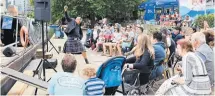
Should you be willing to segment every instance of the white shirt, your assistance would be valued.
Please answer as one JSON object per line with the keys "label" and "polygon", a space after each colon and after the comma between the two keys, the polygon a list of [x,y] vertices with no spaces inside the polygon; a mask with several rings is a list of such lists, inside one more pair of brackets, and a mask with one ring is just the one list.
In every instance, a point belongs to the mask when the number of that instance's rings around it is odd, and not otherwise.
{"label": "white shirt", "polygon": [[93,38],[95,41],[98,35],[97,32],[99,30],[95,29],[93,32]]}

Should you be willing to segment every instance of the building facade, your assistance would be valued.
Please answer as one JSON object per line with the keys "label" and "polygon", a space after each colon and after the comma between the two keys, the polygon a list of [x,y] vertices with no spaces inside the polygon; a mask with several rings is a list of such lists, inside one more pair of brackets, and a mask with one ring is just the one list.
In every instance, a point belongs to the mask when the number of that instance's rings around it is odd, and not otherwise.
{"label": "building facade", "polygon": [[6,0],[0,0],[1,1],[0,4],[0,14],[4,14],[6,11]]}
{"label": "building facade", "polygon": [[32,9],[30,5],[30,1],[28,0],[6,0],[6,7],[7,9],[8,5],[15,5],[17,7],[19,14],[24,15],[26,15],[30,10],[31,12],[31,8]]}

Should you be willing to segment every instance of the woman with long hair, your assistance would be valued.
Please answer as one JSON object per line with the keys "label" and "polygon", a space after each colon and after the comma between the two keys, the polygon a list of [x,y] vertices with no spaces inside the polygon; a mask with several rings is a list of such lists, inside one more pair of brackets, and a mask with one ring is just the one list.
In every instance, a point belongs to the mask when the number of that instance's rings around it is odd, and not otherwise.
{"label": "woman with long hair", "polygon": [[135,56],[130,58],[126,60],[126,63],[134,63],[132,64],[128,64],[124,66],[131,69],[137,69],[141,71],[140,78],[140,84],[143,85],[147,83],[148,81],[148,80],[150,73],[151,67],[149,67],[154,65],[153,59],[154,61],[155,56],[154,55],[154,50],[150,39],[148,35],[144,34],[141,34],[138,38],[137,42],[138,42],[134,50],[135,50],[134,53]]}
{"label": "woman with long hair", "polygon": [[165,81],[160,87],[156,93],[156,95],[179,95],[183,96],[188,95],[208,95],[211,93],[211,89],[210,80],[204,63],[203,60],[194,53],[193,50],[192,44],[187,40],[186,39],[182,39],[177,42],[177,49],[180,56],[182,56],[182,67],[178,67],[177,70],[181,73]]}

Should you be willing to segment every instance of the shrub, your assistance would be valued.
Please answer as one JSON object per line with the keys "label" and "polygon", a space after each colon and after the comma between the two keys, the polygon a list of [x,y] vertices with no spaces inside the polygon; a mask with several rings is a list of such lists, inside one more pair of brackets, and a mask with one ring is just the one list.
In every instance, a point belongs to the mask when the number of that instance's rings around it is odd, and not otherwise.
{"label": "shrub", "polygon": [[212,27],[214,27],[214,14],[207,14],[209,15],[204,15],[197,17],[197,18],[194,23],[195,23],[195,25],[201,28],[205,27],[204,26],[203,22],[206,21],[207,21],[209,26]]}

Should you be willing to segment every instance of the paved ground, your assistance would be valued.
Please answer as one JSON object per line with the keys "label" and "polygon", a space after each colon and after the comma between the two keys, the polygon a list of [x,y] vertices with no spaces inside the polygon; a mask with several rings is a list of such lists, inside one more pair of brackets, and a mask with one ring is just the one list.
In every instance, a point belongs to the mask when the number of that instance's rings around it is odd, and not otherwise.
{"label": "paved ground", "polygon": [[[89,60],[90,64],[94,65],[95,68],[97,68],[104,62],[109,58],[105,56],[101,56],[101,54],[99,53],[97,53],[89,49],[87,49],[87,56]],[[77,68],[75,72],[76,75],[81,75],[81,71],[85,65],[86,66],[87,66],[82,55],[75,55],[75,57],[77,61],[78,65],[77,63]],[[61,61],[64,55],[64,53],[60,52],[60,54],[57,54],[57,53],[54,49],[50,52],[53,53],[53,58],[56,58],[58,60],[58,64],[56,68],[56,69],[58,72],[62,72],[63,71],[61,65]],[[62,39],[57,39],[53,38],[56,36],[53,36],[52,40],[51,38],[51,41],[58,50],[59,45],[60,47],[61,45],[61,49],[62,49],[65,42],[67,38],[66,36]],[[51,69],[47,69],[46,72],[47,79],[48,79],[54,74],[56,73]],[[47,93],[41,90],[39,90],[38,95],[43,95],[47,94]],[[49,45],[50,49],[52,46]],[[84,39],[81,41],[84,42]],[[85,36],[84,37],[85,39]]]}
{"label": "paved ground", "polygon": [[[98,53],[93,51],[89,49],[87,49],[87,54],[90,64],[95,65],[95,68],[98,68],[102,63],[106,61],[109,57],[103,56],[101,56],[101,53]],[[75,72],[76,75],[81,75],[81,70],[82,70],[84,66],[86,66],[85,62],[82,56],[80,55],[75,55],[75,57],[77,61],[78,65],[77,64],[77,68]],[[62,71],[61,65],[61,61],[64,55],[64,53],[60,52],[60,54],[57,54],[55,50],[54,49],[51,51],[53,54],[53,58],[57,58],[58,60],[58,64],[56,68],[57,71],[60,72]],[[64,39],[58,39],[52,38],[51,41],[58,50],[58,46],[61,46],[61,50],[62,49],[65,42],[67,38],[68,37],[64,37]],[[56,73],[51,69],[47,69],[49,70],[46,70],[47,79],[48,79],[54,74]],[[38,95],[44,95],[48,93],[41,90],[39,90],[38,93]],[[154,94],[150,90],[148,94]],[[123,94],[117,93],[115,94],[117,95],[121,95]],[[155,89],[156,90],[158,87],[155,88]],[[84,42],[84,40],[81,41]],[[51,47],[50,45],[49,47]],[[85,39],[85,36],[84,37]]]}

